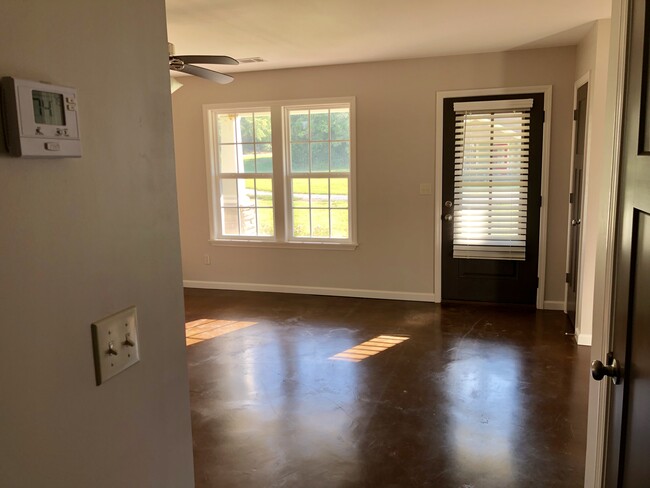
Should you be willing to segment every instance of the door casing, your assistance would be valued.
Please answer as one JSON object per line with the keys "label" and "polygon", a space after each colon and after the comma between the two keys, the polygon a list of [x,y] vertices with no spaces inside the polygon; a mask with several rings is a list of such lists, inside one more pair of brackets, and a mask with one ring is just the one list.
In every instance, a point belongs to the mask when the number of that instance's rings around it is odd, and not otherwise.
{"label": "door casing", "polygon": [[[605,149],[607,157],[603,162],[608,165],[609,175],[607,187],[602,188],[603,198],[607,198],[607,214],[601,217],[602,224],[597,255],[597,267],[601,268],[603,286],[599,297],[601,301],[595,300],[594,321],[591,355],[591,360],[604,358],[611,349],[612,342],[611,338],[612,326],[611,317],[614,276],[615,238],[617,223],[617,216],[616,212],[618,199],[619,171],[621,160],[621,145],[626,61],[629,0],[613,0],[612,6],[609,70],[607,93],[605,132],[607,139]],[[611,381],[590,381],[587,427],[587,447],[585,465],[585,488],[602,488],[604,481],[604,466],[607,435],[608,407],[608,398]]]}
{"label": "door casing", "polygon": [[542,168],[541,184],[542,206],[540,212],[539,247],[538,270],[539,283],[536,300],[536,308],[540,309],[544,308],[544,297],[546,261],[546,246],[548,207],[548,197],[551,123],[552,89],[551,85],[538,86],[450,91],[437,91],[436,126],[435,190],[434,207],[434,302],[440,303],[442,298],[441,288],[442,244],[442,180],[443,152],[442,148],[443,140],[443,106],[445,98],[453,98],[500,95],[512,95],[530,93],[544,93],[544,102],[545,119],[543,130]]}

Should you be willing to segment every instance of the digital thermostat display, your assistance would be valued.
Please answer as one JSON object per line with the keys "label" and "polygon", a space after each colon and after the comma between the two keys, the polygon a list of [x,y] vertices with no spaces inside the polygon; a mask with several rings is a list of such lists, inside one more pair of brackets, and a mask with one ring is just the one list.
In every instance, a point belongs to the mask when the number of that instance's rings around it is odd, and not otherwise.
{"label": "digital thermostat display", "polygon": [[12,156],[32,158],[65,158],[81,156],[81,145],[79,129],[77,91],[73,88],[8,77],[0,79],[6,145]]}
{"label": "digital thermostat display", "polygon": [[36,90],[32,90],[32,98],[35,122],[41,124],[65,126],[64,99],[63,94]]}

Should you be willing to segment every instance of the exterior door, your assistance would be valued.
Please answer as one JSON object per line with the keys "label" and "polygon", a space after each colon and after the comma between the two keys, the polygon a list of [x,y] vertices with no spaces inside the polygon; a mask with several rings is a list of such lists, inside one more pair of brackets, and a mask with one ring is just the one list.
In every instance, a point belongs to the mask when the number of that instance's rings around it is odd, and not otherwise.
{"label": "exterior door", "polygon": [[570,212],[571,224],[569,236],[569,262],[566,280],[568,285],[567,300],[567,313],[575,329],[576,307],[579,268],[580,264],[581,230],[583,199],[583,178],[585,158],[586,126],[588,84],[586,83],[577,90],[576,108],[574,112],[575,128],[572,187],[570,195]]}
{"label": "exterior door", "polygon": [[[443,300],[457,300],[535,304],[537,295],[541,184],[542,145],[544,116],[544,95],[539,93],[445,99],[443,106],[442,248],[441,291]],[[514,108],[512,113],[520,114],[511,118],[506,109],[496,107],[519,107],[525,99],[531,103],[529,108]],[[491,104],[495,107],[494,112],[483,108]],[[478,108],[476,114],[471,111],[472,103]],[[467,139],[461,139],[465,125]]]}
{"label": "exterior door", "polygon": [[606,459],[605,486],[609,488],[649,486],[650,480],[650,465],[648,458],[650,451],[650,107],[648,101],[649,65],[648,36],[648,0],[631,0],[630,5],[630,20],[628,31],[625,100],[623,118],[623,128],[616,241],[613,325],[613,353],[608,362],[618,361],[611,366],[591,365],[596,378],[606,374],[620,374],[620,384],[611,387]]}

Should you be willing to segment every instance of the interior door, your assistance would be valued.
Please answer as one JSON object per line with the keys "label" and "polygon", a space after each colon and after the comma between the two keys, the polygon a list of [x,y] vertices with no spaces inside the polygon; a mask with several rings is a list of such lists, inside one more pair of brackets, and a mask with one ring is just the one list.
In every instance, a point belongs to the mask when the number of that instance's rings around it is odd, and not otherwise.
{"label": "interior door", "polygon": [[575,132],[572,186],[570,196],[570,212],[571,224],[569,236],[569,260],[566,281],[568,285],[567,298],[567,313],[574,327],[575,327],[576,306],[580,260],[582,211],[583,203],[583,177],[585,158],[586,126],[588,84],[586,83],[577,90],[576,107],[574,114]]}
{"label": "interior door", "polygon": [[609,425],[607,443],[605,482],[607,488],[648,486],[650,478],[650,464],[647,459],[650,449],[650,291],[650,106],[648,102],[648,55],[648,0],[631,0],[628,30],[625,100],[623,118],[623,128],[616,241],[613,325],[613,352],[606,361],[613,364],[604,366],[595,361],[591,368],[596,380],[604,375],[620,376],[620,384],[613,386],[610,392]]}
{"label": "interior door", "polygon": [[[442,195],[443,203],[441,291],[443,300],[460,300],[511,303],[535,304],[538,282],[539,231],[540,221],[542,148],[544,113],[544,95],[540,93],[501,96],[452,98],[445,99],[443,106],[443,162]],[[514,103],[525,99],[533,101],[524,122],[509,120],[505,114],[496,114],[491,130],[484,127],[477,131],[484,146],[473,152],[480,155],[465,160],[458,145],[460,128],[458,105],[475,102]],[[525,252],[514,259],[504,258],[492,259],[487,245],[463,246],[463,230],[458,227],[459,219],[466,218],[468,212],[475,212],[469,217],[471,225],[484,225],[476,220],[484,217],[491,227],[484,232],[485,244],[493,242],[492,232],[500,233],[505,226],[516,226],[526,234],[515,237],[525,244]],[[517,173],[510,167],[519,167],[526,172],[521,188],[512,191],[504,186],[494,187],[495,193],[482,192],[478,198],[467,198],[462,193],[463,185],[480,185],[492,181],[497,185],[510,185],[509,177],[500,172]],[[499,139],[516,130],[517,126],[526,127],[528,143],[524,151],[515,143],[510,147],[499,143]],[[512,211],[495,209],[493,202],[508,199],[517,202]],[[467,168],[470,175],[480,174],[484,179],[477,183],[478,176],[468,176],[468,183],[458,180]],[[509,215],[519,215],[519,221],[505,223]],[[469,248],[478,249],[476,253],[463,254]],[[488,170],[475,170],[470,166],[478,162],[478,167]],[[503,117],[504,123],[500,128],[498,117]],[[517,153],[523,154],[526,158],[517,158]],[[496,143],[484,142],[492,138]],[[503,248],[507,251],[507,243]]]}

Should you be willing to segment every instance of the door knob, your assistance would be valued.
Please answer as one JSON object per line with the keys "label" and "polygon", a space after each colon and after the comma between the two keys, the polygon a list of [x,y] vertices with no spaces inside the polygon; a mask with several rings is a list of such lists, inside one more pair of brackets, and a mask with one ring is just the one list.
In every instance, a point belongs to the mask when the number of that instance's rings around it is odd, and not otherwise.
{"label": "door knob", "polygon": [[592,377],[596,380],[600,381],[606,376],[611,377],[613,384],[619,384],[621,380],[621,372],[619,364],[617,360],[613,358],[613,353],[608,353],[605,366],[600,360],[594,360],[591,365]]}
{"label": "door knob", "polygon": [[448,222],[452,221],[453,219],[453,215],[451,214],[447,214],[444,216],[444,220]]}

